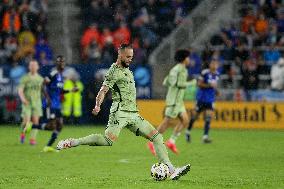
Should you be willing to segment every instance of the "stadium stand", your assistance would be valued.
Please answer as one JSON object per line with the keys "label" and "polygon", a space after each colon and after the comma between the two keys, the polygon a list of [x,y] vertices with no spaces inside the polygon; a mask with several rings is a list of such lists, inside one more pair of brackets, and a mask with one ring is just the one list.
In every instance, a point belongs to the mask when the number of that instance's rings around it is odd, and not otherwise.
{"label": "stadium stand", "polygon": [[78,1],[81,7],[83,27],[84,29],[81,41],[82,57],[85,61],[89,61],[97,63],[111,63],[114,57],[113,53],[113,49],[118,47],[121,42],[132,42],[136,52],[135,62],[143,64],[147,63],[148,57],[150,53],[164,37],[170,33],[175,27],[181,23],[183,19],[199,2],[195,0],[187,1],[179,0],[169,1],[161,0],[157,1],[153,0],[131,1],[127,0],[122,1],[108,0],[103,1],[99,0],[85,0],[81,1]]}
{"label": "stadium stand", "polygon": [[[116,60],[116,49],[120,43],[132,43],[135,51],[133,72],[136,80],[136,84],[141,85],[137,93],[137,98],[161,98],[165,96],[164,87],[160,85],[166,73],[173,63],[171,54],[178,48],[189,48],[192,52],[190,58],[194,64],[188,70],[191,77],[196,77],[211,59],[218,59],[220,63],[222,97],[219,99],[229,101],[262,100],[268,96],[273,100],[283,100],[284,80],[283,64],[284,26],[284,6],[282,0],[236,0],[228,1],[216,0],[212,1],[184,0],[141,0],[137,1],[123,0],[74,0],[66,2],[49,2],[49,7],[46,0],[2,0],[0,6],[0,98],[5,100],[0,103],[0,107],[11,107],[6,109],[13,113],[19,106],[16,97],[16,88],[22,75],[26,73],[26,66],[30,59],[35,58],[39,61],[43,75],[51,68],[53,56],[53,49],[58,54],[63,54],[66,58],[68,66],[75,68],[80,75],[86,89],[91,95],[83,92],[86,98],[90,97],[89,102],[94,102],[95,91],[94,85],[100,85],[105,69]],[[155,65],[151,61],[151,57],[162,44],[167,44],[156,54]],[[81,25],[81,33],[69,29],[76,24]],[[91,112],[85,108],[87,104],[92,108],[93,104],[87,103],[83,106],[84,112]],[[220,18],[220,24],[216,22],[216,17]],[[75,14],[80,10],[80,17]],[[69,27],[68,33],[63,30]],[[78,61],[79,50],[81,57]],[[64,5],[66,9],[60,11]],[[179,37],[174,38],[172,33]],[[185,46],[184,41],[189,42]]]}
{"label": "stadium stand", "polygon": [[47,20],[47,16],[48,6],[46,0],[37,1],[39,0],[32,0],[12,1],[4,0],[0,5],[0,18],[1,22],[0,45],[0,63],[3,64],[8,63],[12,64],[13,62],[17,64],[25,66],[30,59],[35,57],[42,64],[49,64],[52,58],[52,53],[51,49],[48,45],[47,40],[47,35],[45,27]]}
{"label": "stadium stand", "polygon": [[[243,88],[246,99],[250,101],[250,96],[249,94],[251,90],[270,88],[270,74],[271,66],[275,65],[283,55],[284,34],[283,36],[284,10],[283,3],[280,1],[250,1],[240,0],[240,20],[234,20],[229,23],[225,23],[220,32],[212,37],[207,46],[208,48],[201,53],[201,59],[205,65],[205,66],[211,58],[216,58],[220,60],[222,67],[220,70],[223,75],[223,88]],[[237,85],[232,84],[233,80],[237,80]]]}

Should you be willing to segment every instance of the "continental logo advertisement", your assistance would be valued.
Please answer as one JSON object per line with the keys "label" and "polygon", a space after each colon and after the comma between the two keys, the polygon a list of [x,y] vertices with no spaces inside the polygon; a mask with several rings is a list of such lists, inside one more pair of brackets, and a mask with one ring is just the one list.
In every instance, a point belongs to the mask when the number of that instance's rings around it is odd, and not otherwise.
{"label": "continental logo advertisement", "polygon": [[[278,129],[284,129],[284,103],[278,102],[217,102],[215,105],[215,115],[211,125],[212,128],[255,128]],[[151,123],[156,126],[160,124],[163,118],[163,113],[165,106],[165,102],[161,100],[138,100],[138,107],[141,115]],[[204,124],[203,119],[203,115],[201,114],[195,124],[194,127],[202,128]],[[186,102],[185,105],[190,117],[191,112],[195,105],[193,102]],[[172,125],[174,125],[178,121],[173,121]]]}

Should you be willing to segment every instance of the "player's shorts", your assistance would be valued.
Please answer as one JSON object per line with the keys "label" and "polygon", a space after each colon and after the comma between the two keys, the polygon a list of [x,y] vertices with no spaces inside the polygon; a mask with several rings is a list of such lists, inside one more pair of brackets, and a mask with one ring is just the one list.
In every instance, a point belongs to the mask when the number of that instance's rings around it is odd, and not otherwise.
{"label": "player's shorts", "polygon": [[51,108],[50,107],[50,112],[49,119],[62,118],[62,116],[61,109]]}
{"label": "player's shorts", "polygon": [[198,113],[206,110],[212,110],[213,112],[214,108],[214,103],[203,102],[197,101],[195,109],[197,113],[198,111]]}
{"label": "player's shorts", "polygon": [[22,104],[22,109],[21,116],[22,118],[27,117],[36,116],[41,117],[42,115],[42,107],[40,103],[38,106],[29,104],[27,105]]}
{"label": "player's shorts", "polygon": [[176,105],[170,106],[166,106],[165,112],[165,116],[170,117],[168,118],[173,118],[173,119],[178,117],[181,113],[186,112],[186,108],[185,108],[184,104],[180,105]]}
{"label": "player's shorts", "polygon": [[158,136],[159,132],[146,120],[139,115],[138,112],[137,112],[116,111],[116,112],[110,114],[109,117],[108,124],[105,131],[105,135],[109,143],[116,141],[120,133],[120,132],[123,128],[127,128],[137,136],[141,136],[146,138],[150,140],[151,141],[156,137]]}

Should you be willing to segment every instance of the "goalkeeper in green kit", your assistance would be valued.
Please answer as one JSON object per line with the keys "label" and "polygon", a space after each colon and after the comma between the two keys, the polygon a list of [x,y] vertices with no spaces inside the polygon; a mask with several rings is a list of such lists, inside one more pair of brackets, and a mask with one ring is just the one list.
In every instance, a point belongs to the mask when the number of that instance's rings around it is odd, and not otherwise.
{"label": "goalkeeper in green kit", "polygon": [[57,148],[59,150],[74,147],[81,145],[98,146],[111,146],[117,139],[121,130],[126,127],[137,136],[141,136],[153,142],[159,162],[168,165],[170,172],[170,179],[175,180],[188,173],[190,169],[190,164],[186,165],[179,168],[175,168],[170,161],[168,155],[166,148],[163,142],[163,137],[151,124],[139,115],[136,103],[136,89],[133,75],[129,68],[133,58],[133,48],[127,44],[122,44],[118,51],[118,57],[116,63],[112,64],[105,77],[105,79],[99,92],[96,98],[96,104],[92,113],[96,116],[100,111],[100,107],[104,99],[107,92],[111,89],[113,102],[111,108],[108,123],[104,134],[94,134],[84,137],[76,139],[71,138],[69,139],[59,141]]}

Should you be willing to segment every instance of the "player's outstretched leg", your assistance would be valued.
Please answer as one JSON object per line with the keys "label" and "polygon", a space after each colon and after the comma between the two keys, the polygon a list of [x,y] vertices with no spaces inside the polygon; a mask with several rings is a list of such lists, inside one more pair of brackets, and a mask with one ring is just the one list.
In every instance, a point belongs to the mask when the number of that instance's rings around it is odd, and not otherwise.
{"label": "player's outstretched leg", "polygon": [[107,137],[100,134],[93,134],[88,136],[76,139],[72,138],[59,141],[58,145],[57,146],[57,150],[60,150],[75,147],[81,145],[98,146],[112,146],[112,144],[113,142],[108,138]]}
{"label": "player's outstretched leg", "polygon": [[169,158],[168,153],[163,141],[163,136],[147,121],[139,116],[138,117],[136,125],[138,127],[128,127],[131,131],[137,135],[139,135],[153,142],[154,147],[157,155],[158,161],[168,165],[171,174],[170,179],[175,180],[177,180],[182,176],[186,174],[190,171],[190,166],[189,164],[179,168],[175,168],[172,164]]}
{"label": "player's outstretched leg", "polygon": [[161,162],[167,164],[169,167],[171,176],[170,177],[171,180],[177,180],[182,176],[186,175],[190,170],[190,164],[177,168],[174,167],[170,161],[168,155],[166,148],[163,142],[163,138],[161,134],[158,133],[155,137],[156,138],[152,139],[157,155],[159,162]]}
{"label": "player's outstretched leg", "polygon": [[[169,117],[165,117],[162,122],[157,129],[159,132],[159,133],[163,134],[166,130],[167,129],[170,122],[170,118]],[[155,156],[156,156],[156,153],[153,142],[149,141],[147,144],[148,147],[151,153]]]}

